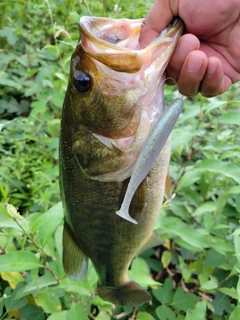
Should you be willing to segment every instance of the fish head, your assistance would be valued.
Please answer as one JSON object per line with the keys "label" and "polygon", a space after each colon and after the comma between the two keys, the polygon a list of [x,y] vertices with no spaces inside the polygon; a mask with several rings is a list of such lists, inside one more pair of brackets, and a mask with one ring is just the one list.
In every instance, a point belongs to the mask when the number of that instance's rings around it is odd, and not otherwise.
{"label": "fish head", "polygon": [[63,108],[63,119],[66,125],[72,128],[73,134],[72,148],[83,173],[90,178],[102,181],[122,181],[130,176],[135,162],[151,130],[163,113],[164,109],[163,84],[165,77],[165,69],[183,29],[183,24],[181,20],[176,18],[155,40],[144,49],[138,50],[138,40],[143,19],[137,19],[133,20],[90,17],[82,17],[79,24],[80,38],[72,57],[69,84]]}

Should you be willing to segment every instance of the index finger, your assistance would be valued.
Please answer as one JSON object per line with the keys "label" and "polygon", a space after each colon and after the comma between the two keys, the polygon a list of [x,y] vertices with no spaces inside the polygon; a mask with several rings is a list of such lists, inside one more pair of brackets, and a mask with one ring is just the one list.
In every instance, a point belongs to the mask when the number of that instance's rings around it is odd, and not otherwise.
{"label": "index finger", "polygon": [[178,15],[177,11],[174,16],[170,3],[170,0],[156,0],[150,10],[147,16],[144,20],[142,25],[139,39],[140,49],[144,48],[156,38],[157,38],[160,32],[171,22],[174,17]]}

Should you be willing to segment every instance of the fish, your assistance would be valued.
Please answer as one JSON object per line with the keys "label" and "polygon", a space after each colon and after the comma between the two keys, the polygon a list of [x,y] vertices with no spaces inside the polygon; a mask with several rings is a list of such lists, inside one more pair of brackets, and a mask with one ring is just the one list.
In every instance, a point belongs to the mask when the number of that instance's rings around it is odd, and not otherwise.
{"label": "fish", "polygon": [[60,189],[64,213],[63,248],[63,264],[66,275],[74,281],[86,278],[90,258],[98,276],[97,294],[103,299],[117,305],[135,306],[151,301],[151,294],[140,285],[129,278],[127,272],[134,257],[149,248],[163,243],[162,239],[152,231],[162,205],[164,194],[170,194],[168,172],[170,157],[170,134],[176,121],[183,109],[182,99],[177,99],[166,109],[164,102],[164,93],[165,69],[183,30],[183,23],[178,17],[160,33],[162,34],[144,49],[138,49],[138,40],[143,19],[117,19],[93,17],[81,17],[79,24],[80,37],[75,50],[71,58],[70,75],[62,110],[59,150]]}

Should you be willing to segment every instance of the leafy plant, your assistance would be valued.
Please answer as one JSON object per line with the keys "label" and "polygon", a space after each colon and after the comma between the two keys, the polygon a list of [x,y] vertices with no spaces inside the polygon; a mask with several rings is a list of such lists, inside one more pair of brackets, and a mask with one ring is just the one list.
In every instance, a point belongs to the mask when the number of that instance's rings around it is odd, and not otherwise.
{"label": "leafy plant", "polygon": [[[62,242],[63,214],[58,185],[58,142],[61,107],[67,84],[70,57],[78,38],[77,24],[80,16],[87,15],[136,18],[145,16],[152,2],[129,2],[125,0],[117,1],[77,1],[61,0],[57,2],[47,1],[11,1],[0,3],[0,68],[0,155],[1,159],[0,176],[0,319],[17,319],[60,320],[89,319],[188,320],[192,319],[235,320],[240,319],[240,283],[239,279],[240,261],[240,230],[239,226],[240,200],[240,166],[239,162],[240,130],[239,84],[234,85],[220,97],[209,99],[200,96],[185,99],[185,108],[172,135],[172,153],[170,171],[175,196],[171,203],[165,203],[155,227],[157,233],[166,240],[163,246],[148,250],[134,259],[129,272],[130,276],[149,290],[153,298],[152,303],[143,305],[136,308],[115,306],[95,295],[98,277],[91,263],[86,280],[72,281],[65,276],[62,265]],[[175,88],[165,87],[165,98],[167,103],[180,95]]]}

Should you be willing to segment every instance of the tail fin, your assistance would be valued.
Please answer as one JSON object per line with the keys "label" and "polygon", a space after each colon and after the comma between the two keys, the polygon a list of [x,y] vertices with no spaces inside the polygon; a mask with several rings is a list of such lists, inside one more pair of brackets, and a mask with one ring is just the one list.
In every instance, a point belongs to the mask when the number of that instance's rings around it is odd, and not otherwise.
{"label": "tail fin", "polygon": [[104,300],[106,300],[113,303],[114,304],[119,305],[136,306],[142,304],[151,300],[151,297],[149,293],[141,286],[135,282],[131,281],[124,285],[119,287],[115,287],[99,286],[97,290],[98,293],[100,297]]}

